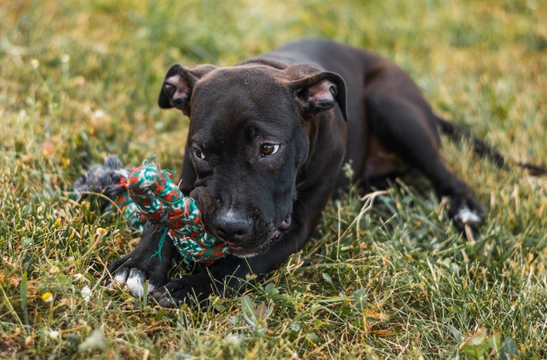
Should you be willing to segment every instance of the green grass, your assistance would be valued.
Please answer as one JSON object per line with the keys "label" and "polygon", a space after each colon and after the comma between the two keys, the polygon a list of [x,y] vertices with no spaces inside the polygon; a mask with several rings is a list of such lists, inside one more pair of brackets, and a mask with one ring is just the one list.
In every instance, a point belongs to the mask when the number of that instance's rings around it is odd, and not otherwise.
{"label": "green grass", "polygon": [[[98,215],[91,206],[70,201],[67,192],[83,169],[114,152],[127,164],[138,164],[152,153],[158,154],[164,168],[179,169],[188,121],[177,113],[160,111],[155,101],[167,67],[176,62],[188,65],[207,62],[227,66],[295,38],[324,37],[373,50],[395,61],[412,75],[437,111],[485,139],[513,161],[547,162],[547,2],[537,0],[459,1],[428,0],[420,2],[385,0],[338,2],[324,0],[275,2],[257,1],[106,1],[28,1],[0,1],[0,358],[250,358],[371,358],[467,358],[460,347],[466,337],[484,327],[490,334],[501,328],[501,339],[513,338],[523,358],[547,357],[547,178],[535,178],[518,169],[509,173],[473,156],[469,146],[445,141],[443,155],[456,173],[469,183],[489,212],[488,221],[472,242],[450,227],[445,211],[421,180],[409,177],[389,191],[381,200],[383,205],[359,215],[364,204],[354,188],[326,209],[321,223],[309,244],[243,297],[214,298],[206,311],[185,307],[175,310],[160,310],[151,298],[138,300],[121,290],[109,291],[98,284],[107,263],[130,251],[140,239],[123,222]],[[93,349],[88,338],[97,328],[104,336]],[[88,303],[81,297],[81,289],[87,284],[93,293]],[[41,300],[50,291],[54,301]],[[498,358],[490,348],[485,356]]]}

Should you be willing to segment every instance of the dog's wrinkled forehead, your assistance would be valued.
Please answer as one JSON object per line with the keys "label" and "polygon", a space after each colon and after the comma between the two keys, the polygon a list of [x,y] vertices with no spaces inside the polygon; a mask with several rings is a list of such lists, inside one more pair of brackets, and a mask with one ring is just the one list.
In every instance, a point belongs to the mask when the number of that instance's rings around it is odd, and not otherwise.
{"label": "dog's wrinkled forehead", "polygon": [[217,68],[201,78],[197,85],[200,87],[211,87],[230,88],[234,89],[239,88],[243,91],[252,89],[261,92],[267,91],[273,85],[281,86],[286,81],[284,73],[277,69],[266,66],[258,65],[244,65],[221,68]]}
{"label": "dog's wrinkled forehead", "polygon": [[192,125],[199,125],[202,119],[208,123],[220,121],[226,121],[235,122],[247,121],[260,118],[262,122],[266,121],[274,126],[286,126],[293,120],[286,118],[285,113],[296,113],[296,108],[290,91],[285,84],[282,71],[264,66],[239,66],[241,67],[221,68],[213,71],[199,81],[192,93],[192,120],[190,132],[192,132]]}

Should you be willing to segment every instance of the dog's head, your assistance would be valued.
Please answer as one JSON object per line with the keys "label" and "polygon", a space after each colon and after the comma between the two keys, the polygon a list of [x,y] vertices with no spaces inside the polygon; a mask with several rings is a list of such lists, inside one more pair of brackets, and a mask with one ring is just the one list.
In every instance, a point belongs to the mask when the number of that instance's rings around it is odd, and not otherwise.
{"label": "dog's head", "polygon": [[310,65],[297,65],[281,70],[266,66],[250,64],[227,68],[217,68],[211,65],[200,65],[189,69],[176,64],[168,70],[159,97],[160,108],[176,108],[191,118],[187,144],[187,157],[192,163],[197,179],[190,195],[195,199],[203,215],[203,220],[207,230],[228,242],[232,253],[239,256],[250,256],[263,251],[291,227],[293,202],[297,199],[297,175],[309,156],[309,129],[314,118],[338,105],[345,118],[345,85],[341,77],[334,73],[322,71]]}

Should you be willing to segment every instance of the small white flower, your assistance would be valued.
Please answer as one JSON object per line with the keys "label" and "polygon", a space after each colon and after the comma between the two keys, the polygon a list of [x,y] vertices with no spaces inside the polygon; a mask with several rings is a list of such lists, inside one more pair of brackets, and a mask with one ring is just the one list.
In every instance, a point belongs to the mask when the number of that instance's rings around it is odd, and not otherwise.
{"label": "small white flower", "polygon": [[227,337],[226,335],[225,342],[228,344],[235,346],[239,345],[242,339],[237,335],[233,334],[229,334]]}
{"label": "small white flower", "polygon": [[60,57],[61,62],[64,63],[68,63],[70,60],[70,55],[66,54],[62,54]]}
{"label": "small white flower", "polygon": [[82,351],[94,350],[98,349],[105,350],[107,346],[106,338],[101,330],[95,329],[92,334],[85,339],[84,342],[79,345],[79,350]]}
{"label": "small white flower", "polygon": [[54,340],[58,339],[60,335],[60,332],[58,331],[53,330],[49,329],[51,330],[46,331],[47,336],[51,339]]}
{"label": "small white flower", "polygon": [[93,116],[96,118],[100,118],[104,117],[105,114],[104,113],[102,110],[96,110],[95,112],[94,110]]}
{"label": "small white flower", "polygon": [[81,289],[81,295],[83,299],[85,302],[89,302],[90,298],[91,298],[92,292],[90,288],[86,285]]}

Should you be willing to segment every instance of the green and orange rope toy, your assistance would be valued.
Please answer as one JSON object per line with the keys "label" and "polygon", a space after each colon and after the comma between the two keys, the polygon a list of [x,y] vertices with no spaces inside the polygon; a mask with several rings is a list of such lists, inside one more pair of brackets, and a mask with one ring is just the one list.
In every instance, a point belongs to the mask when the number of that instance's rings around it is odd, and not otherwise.
{"label": "green and orange rope toy", "polygon": [[112,211],[116,206],[122,213],[131,227],[142,230],[147,222],[155,227],[154,231],[165,230],[164,234],[160,241],[157,252],[151,256],[159,256],[161,261],[161,251],[165,240],[168,236],[176,247],[187,265],[197,262],[209,264],[226,254],[228,247],[223,241],[206,232],[202,222],[201,213],[193,199],[184,195],[170,178],[170,172],[161,169],[154,154],[139,167],[132,170],[122,168],[121,162],[115,156],[108,158],[104,166],[96,165],[82,177],[87,181],[81,181],[75,185],[75,191],[78,195],[79,190],[86,189],[108,195],[116,205],[109,204],[104,211]]}
{"label": "green and orange rope toy", "polygon": [[[122,184],[124,183],[132,200],[140,212],[141,223],[147,221],[159,228],[166,230],[166,235],[169,236],[188,265],[192,262],[211,263],[216,259],[223,256],[229,247],[222,241],[205,232],[201,217],[201,213],[193,199],[184,195],[169,177],[169,171],[161,170],[154,155],[150,159],[146,160],[142,166],[131,171],[127,180],[123,179]],[[158,251],[154,255],[160,255],[165,235],[160,243]]]}

